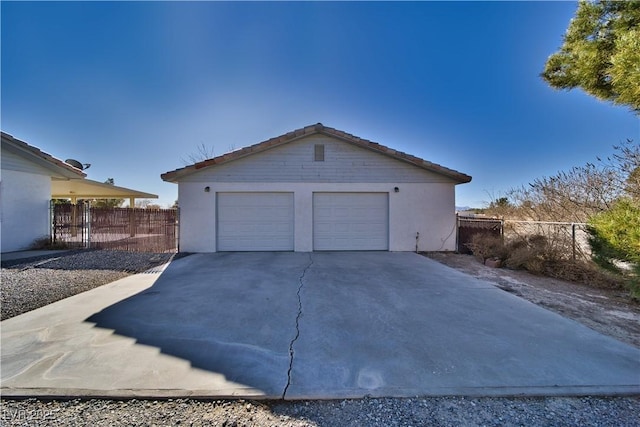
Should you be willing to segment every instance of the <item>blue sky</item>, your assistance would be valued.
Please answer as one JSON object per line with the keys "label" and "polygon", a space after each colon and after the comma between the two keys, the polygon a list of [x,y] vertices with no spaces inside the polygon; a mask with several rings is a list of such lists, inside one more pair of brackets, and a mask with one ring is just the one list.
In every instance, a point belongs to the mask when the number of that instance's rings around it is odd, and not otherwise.
{"label": "blue sky", "polygon": [[62,159],[73,158],[92,164],[87,177],[101,182],[112,176],[116,184],[158,194],[161,205],[170,206],[177,197],[177,185],[161,181],[160,174],[186,165],[183,161],[203,143],[218,154],[319,122],[472,175],[473,182],[456,187],[457,205],[480,206],[512,188],[610,154],[614,145],[628,138],[640,141],[640,120],[625,108],[598,101],[580,91],[560,92],[549,88],[539,77],[547,57],[557,49],[578,3],[570,2],[331,2],[278,3],[196,2],[73,2],[65,3],[1,2],[1,129]]}

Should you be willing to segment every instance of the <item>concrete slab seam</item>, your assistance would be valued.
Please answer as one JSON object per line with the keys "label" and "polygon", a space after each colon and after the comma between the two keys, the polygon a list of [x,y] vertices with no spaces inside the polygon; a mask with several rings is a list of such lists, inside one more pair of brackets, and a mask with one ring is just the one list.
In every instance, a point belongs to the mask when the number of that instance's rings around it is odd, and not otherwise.
{"label": "concrete slab seam", "polygon": [[301,294],[302,288],[304,284],[304,278],[307,272],[313,264],[313,259],[311,253],[309,253],[309,263],[304,269],[299,279],[299,284],[297,292],[298,306],[298,310],[297,315],[295,321],[295,326],[296,332],[294,337],[290,343],[289,350],[290,359],[287,374],[287,382],[284,388],[282,396],[283,401],[286,397],[286,394],[291,383],[291,375],[293,366],[294,356],[294,344],[298,339],[300,335],[300,331],[299,327],[300,319],[302,315],[302,301]]}

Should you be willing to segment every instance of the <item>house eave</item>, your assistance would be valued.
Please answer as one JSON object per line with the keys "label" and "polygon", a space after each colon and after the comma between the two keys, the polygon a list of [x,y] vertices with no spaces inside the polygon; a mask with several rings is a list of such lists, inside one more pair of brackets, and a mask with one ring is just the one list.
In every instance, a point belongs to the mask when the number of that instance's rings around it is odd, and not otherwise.
{"label": "house eave", "polygon": [[87,175],[80,170],[29,144],[16,138],[9,134],[1,131],[1,139],[3,148],[32,162],[50,172],[52,177],[66,179],[83,178]]}

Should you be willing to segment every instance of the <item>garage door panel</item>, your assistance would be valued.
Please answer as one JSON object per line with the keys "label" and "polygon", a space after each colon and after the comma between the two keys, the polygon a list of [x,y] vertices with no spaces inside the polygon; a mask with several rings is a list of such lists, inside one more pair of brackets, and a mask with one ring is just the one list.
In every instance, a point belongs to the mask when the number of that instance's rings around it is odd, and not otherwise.
{"label": "garage door panel", "polygon": [[289,251],[294,249],[294,242],[293,193],[217,193],[217,251]]}
{"label": "garage door panel", "polygon": [[313,193],[313,234],[314,250],[388,250],[388,193]]}

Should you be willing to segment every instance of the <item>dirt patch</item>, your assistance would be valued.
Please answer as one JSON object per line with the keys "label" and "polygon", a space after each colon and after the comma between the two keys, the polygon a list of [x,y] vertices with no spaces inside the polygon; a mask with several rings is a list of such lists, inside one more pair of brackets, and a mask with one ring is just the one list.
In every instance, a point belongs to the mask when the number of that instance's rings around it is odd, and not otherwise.
{"label": "dirt patch", "polygon": [[581,323],[594,330],[640,348],[640,304],[630,299],[626,291],[611,289],[594,288],[587,285],[534,275],[524,271],[519,271],[502,268],[491,268],[484,265],[471,255],[451,253],[424,253],[425,256],[470,275],[492,283],[501,289]]}

